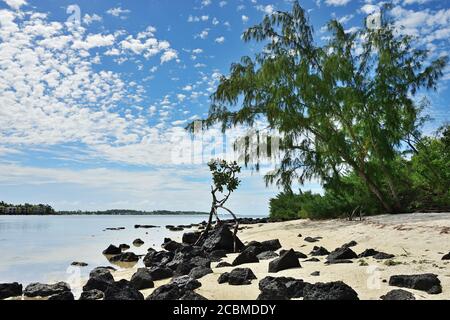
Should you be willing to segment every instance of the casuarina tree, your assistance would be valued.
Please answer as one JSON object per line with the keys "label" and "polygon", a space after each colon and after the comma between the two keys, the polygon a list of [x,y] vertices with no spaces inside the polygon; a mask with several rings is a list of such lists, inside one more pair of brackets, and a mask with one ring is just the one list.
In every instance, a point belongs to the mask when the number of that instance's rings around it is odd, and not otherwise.
{"label": "casuarina tree", "polygon": [[383,10],[380,25],[376,28],[362,28],[356,32],[348,32],[336,19],[328,23],[330,35],[324,44],[317,44],[314,40],[314,33],[304,9],[295,1],[291,12],[275,12],[265,17],[261,23],[246,30],[242,39],[247,42],[254,41],[262,43],[264,48],[253,57],[243,57],[240,62],[232,64],[229,76],[222,77],[216,91],[212,96],[212,103],[208,117],[203,124],[207,127],[221,123],[223,131],[238,125],[251,126],[257,121],[266,122],[268,128],[278,132],[282,138],[281,144],[282,158],[275,171],[266,176],[266,183],[276,183],[288,190],[294,181],[302,183],[311,179],[317,179],[326,184],[338,181],[349,172],[354,172],[376,200],[384,211],[394,213],[402,210],[398,192],[398,182],[394,161],[412,138],[418,139],[422,104],[415,96],[419,90],[436,89],[437,82],[442,75],[447,62],[446,56],[431,61],[427,51],[418,47],[413,38],[400,32],[388,18],[387,7]]}

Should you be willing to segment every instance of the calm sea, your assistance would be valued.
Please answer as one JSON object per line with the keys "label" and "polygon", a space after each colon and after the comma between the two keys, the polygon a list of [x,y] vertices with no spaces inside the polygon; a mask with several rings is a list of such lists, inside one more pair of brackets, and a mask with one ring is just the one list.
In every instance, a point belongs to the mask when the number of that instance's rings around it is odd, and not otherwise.
{"label": "calm sea", "polygon": [[[166,229],[164,225],[186,225],[206,220],[207,216],[193,215],[194,216],[184,215],[182,216],[0,216],[0,283],[16,281],[25,285],[31,282],[45,282],[66,281],[75,272],[81,272],[81,277],[86,277],[91,269],[97,266],[113,266],[119,269],[124,266],[111,265],[101,252],[110,244],[118,245],[124,243],[132,247],[128,250],[138,254],[145,254],[149,246],[159,250],[165,237],[179,238],[183,232],[173,232]],[[70,266],[73,261],[89,263],[89,267],[81,268],[75,268]],[[160,228],[146,229],[134,229],[135,224],[161,226]],[[131,244],[138,237],[146,243],[142,246],[137,248]],[[103,231],[107,228],[125,227],[125,230],[115,231]]]}

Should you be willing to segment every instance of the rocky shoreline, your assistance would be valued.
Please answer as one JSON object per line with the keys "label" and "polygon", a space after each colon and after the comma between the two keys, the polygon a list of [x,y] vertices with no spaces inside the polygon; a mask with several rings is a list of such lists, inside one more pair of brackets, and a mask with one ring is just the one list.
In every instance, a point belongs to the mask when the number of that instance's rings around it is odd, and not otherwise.
{"label": "rocky shoreline", "polygon": [[[167,226],[168,229],[180,233],[181,242],[166,238],[161,246],[162,250],[148,249],[148,253],[141,257],[128,250],[130,246],[126,244],[112,244],[102,252],[113,262],[136,262],[142,260],[145,266],[136,270],[117,272],[112,267],[98,267],[92,270],[79,298],[81,300],[200,300],[215,298],[207,295],[213,287],[220,292],[224,286],[248,288],[253,291],[257,300],[288,300],[292,299],[315,300],[357,300],[361,299],[358,289],[336,275],[334,281],[324,281],[323,275],[329,272],[330,268],[338,268],[344,277],[346,266],[364,268],[364,263],[382,263],[387,266],[402,255],[370,247],[362,247],[358,240],[352,239],[336,247],[325,246],[326,236],[318,236],[314,234],[305,235],[294,233],[299,230],[308,231],[305,221],[275,222],[265,219],[250,219],[239,220],[241,231],[238,235],[237,244],[238,253],[233,252],[234,240],[231,228],[232,221],[224,221],[213,228],[201,242],[194,246],[206,222],[197,225],[181,226]],[[430,272],[422,268],[425,272],[417,272],[392,274],[381,282],[389,290],[376,298],[383,300],[414,300],[421,297],[419,293],[448,299],[448,295],[441,280],[449,281],[446,274]],[[52,284],[31,283],[24,288],[18,283],[0,283],[0,299],[38,298],[52,300],[74,300],[75,298],[69,285],[63,282]],[[445,263],[441,268],[448,270],[449,252],[442,252],[440,262]],[[316,265],[318,269],[306,275],[304,271],[310,265]],[[275,229],[279,232],[281,238],[271,238]],[[357,226],[372,227],[370,221],[361,223]],[[134,245],[145,245],[141,239],[135,239]],[[152,228],[156,226],[142,226],[136,225],[135,228]],[[85,266],[82,262],[74,262],[74,265]],[[241,233],[248,241],[240,241]],[[191,228],[197,229],[189,232],[182,232]],[[329,243],[336,243],[336,239],[330,239]],[[258,240],[251,240],[252,236]]]}

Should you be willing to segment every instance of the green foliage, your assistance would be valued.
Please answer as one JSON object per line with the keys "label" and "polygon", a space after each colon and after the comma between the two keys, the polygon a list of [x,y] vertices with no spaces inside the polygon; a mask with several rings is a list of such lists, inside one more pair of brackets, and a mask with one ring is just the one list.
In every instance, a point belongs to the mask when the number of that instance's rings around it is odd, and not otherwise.
{"label": "green foliage", "polygon": [[240,183],[240,180],[235,175],[240,172],[241,168],[236,162],[228,163],[226,160],[215,159],[208,162],[208,165],[213,177],[214,188],[218,190],[219,192],[223,192],[225,188],[230,192],[232,192],[236,190]]}
{"label": "green foliage", "polygon": [[[434,137],[424,137],[417,144],[416,153],[408,160],[399,156],[389,164],[393,169],[393,176],[396,182],[399,200],[405,212],[437,210],[443,211],[450,210],[450,156],[448,140],[450,127],[447,126],[440,130],[440,136]],[[281,193],[275,198],[270,200],[270,213],[273,218],[301,218],[320,219],[344,217],[355,211],[368,215],[383,213],[383,208],[367,187],[353,171],[338,179],[330,179],[324,186],[324,195],[312,194],[308,192],[300,194],[286,193]],[[389,186],[382,174],[375,177],[382,188],[383,193],[389,193]],[[375,163],[374,168],[378,168]]]}
{"label": "green foliage", "polygon": [[[355,33],[346,32],[343,26],[335,19],[328,24],[331,35],[325,45],[317,46],[313,38],[313,32],[305,10],[295,1],[291,12],[276,12],[265,17],[261,23],[246,30],[243,35],[244,42],[261,42],[265,47],[254,58],[246,57],[231,66],[230,75],[222,78],[212,98],[213,102],[208,117],[203,124],[208,127],[220,122],[223,130],[239,125],[252,126],[257,119],[267,122],[268,128],[281,134],[282,159],[276,170],[266,177],[266,183],[275,183],[288,191],[294,182],[302,184],[309,179],[318,179],[333,192],[325,195],[325,199],[312,201],[314,209],[329,213],[344,209],[332,207],[341,200],[344,206],[364,206],[368,212],[380,211],[393,213],[407,210],[404,204],[410,198],[401,192],[412,184],[403,174],[406,169],[400,158],[405,144],[420,140],[420,127],[424,120],[419,115],[425,103],[416,103],[415,95],[420,90],[435,89],[447,63],[447,57],[442,57],[430,62],[428,52],[417,47],[413,38],[396,32],[394,25],[382,15],[382,28],[375,30],[364,28]],[[338,188],[341,184],[358,193],[342,192]]]}

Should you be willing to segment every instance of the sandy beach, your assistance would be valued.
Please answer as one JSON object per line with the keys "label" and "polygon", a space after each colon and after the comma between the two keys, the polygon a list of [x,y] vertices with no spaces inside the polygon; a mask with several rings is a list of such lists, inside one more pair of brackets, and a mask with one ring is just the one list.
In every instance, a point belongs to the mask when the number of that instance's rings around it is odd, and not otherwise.
{"label": "sandy beach", "polygon": [[[226,284],[217,284],[217,278],[224,272],[230,271],[235,267],[215,268],[216,263],[212,264],[213,273],[199,279],[202,285],[196,292],[209,299],[255,300],[259,294],[258,281],[268,275],[279,277],[286,276],[297,278],[312,283],[318,282],[343,281],[356,291],[360,299],[373,300],[396,288],[388,285],[390,275],[435,273],[441,281],[443,293],[436,295],[430,295],[422,291],[404,289],[413,293],[416,299],[450,299],[450,262],[441,260],[442,256],[450,251],[450,213],[416,213],[402,215],[384,215],[365,218],[361,221],[334,220],[322,221],[299,220],[286,222],[250,225],[247,229],[240,231],[238,236],[245,243],[254,240],[259,241],[279,239],[283,249],[293,249],[308,255],[315,245],[324,247],[330,251],[350,241],[356,241],[357,245],[351,248],[358,254],[369,248],[396,255],[392,260],[376,260],[372,258],[355,259],[353,263],[324,265],[325,257],[318,257],[321,262],[305,262],[303,258],[300,261],[302,268],[291,269],[269,274],[268,269],[269,260],[238,266],[251,268],[259,280],[253,280],[251,285],[233,286]],[[113,273],[115,280],[130,279],[136,269],[128,269]],[[307,237],[323,237],[318,242],[308,243],[303,239]],[[238,254],[229,254],[223,261],[232,262]],[[146,298],[154,289],[141,290]],[[168,280],[154,282],[156,287],[169,282]],[[180,242],[182,233],[180,233],[172,239]],[[311,276],[314,271],[319,271],[321,276]]]}

